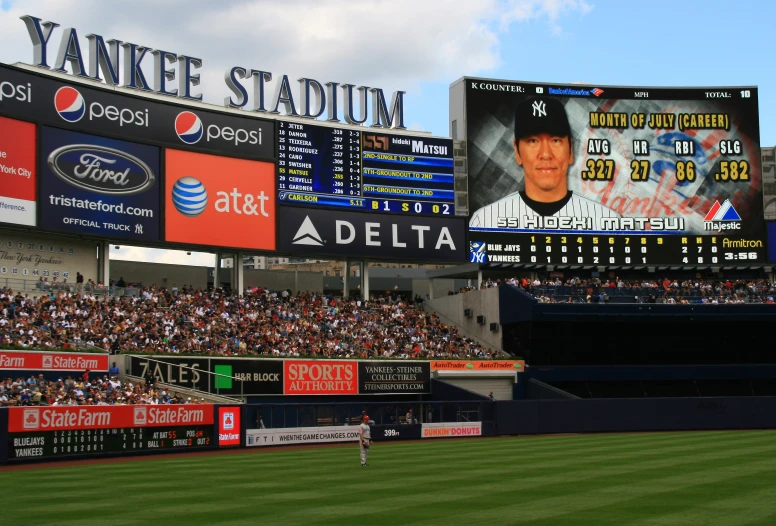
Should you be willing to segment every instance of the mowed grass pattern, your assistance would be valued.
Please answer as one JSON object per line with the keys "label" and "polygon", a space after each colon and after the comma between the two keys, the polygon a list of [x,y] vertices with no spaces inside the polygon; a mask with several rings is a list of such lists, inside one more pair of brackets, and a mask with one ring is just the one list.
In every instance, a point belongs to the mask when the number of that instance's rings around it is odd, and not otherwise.
{"label": "mowed grass pattern", "polygon": [[316,524],[380,524],[681,525],[776,525],[776,431],[753,431],[528,437],[375,444],[370,455],[370,467],[360,468],[358,446],[296,450],[270,450],[215,456],[141,460],[123,463],[69,467],[48,466],[29,471],[0,473],[5,483],[0,496],[0,523],[4,525],[163,524],[197,525]]}

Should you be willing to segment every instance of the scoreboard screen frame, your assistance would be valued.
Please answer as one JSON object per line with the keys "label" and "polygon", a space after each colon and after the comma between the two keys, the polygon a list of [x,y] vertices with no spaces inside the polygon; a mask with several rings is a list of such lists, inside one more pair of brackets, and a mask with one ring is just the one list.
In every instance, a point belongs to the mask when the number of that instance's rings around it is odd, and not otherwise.
{"label": "scoreboard screen frame", "polygon": [[456,217],[455,196],[455,164],[452,139],[421,135],[390,133],[377,130],[357,130],[344,126],[328,126],[318,122],[278,120],[276,131],[278,149],[276,171],[278,189],[277,202],[279,206],[333,209],[385,214]]}
{"label": "scoreboard screen frame", "polygon": [[[679,266],[691,268],[767,265],[765,221],[763,214],[758,98],[758,87],[648,87],[569,85],[465,77],[451,85],[451,97],[464,103],[458,114],[451,110],[451,119],[462,118],[466,145],[470,226],[468,230],[469,262],[517,267],[610,267]],[[567,198],[533,210],[537,200],[527,195],[525,161],[519,163],[515,133],[540,133],[551,128],[541,119],[558,106],[559,101],[566,115],[551,115],[556,130],[565,118],[573,160],[567,165]],[[581,207],[591,206],[586,215],[569,216],[576,198]],[[742,166],[749,178],[739,181]]]}

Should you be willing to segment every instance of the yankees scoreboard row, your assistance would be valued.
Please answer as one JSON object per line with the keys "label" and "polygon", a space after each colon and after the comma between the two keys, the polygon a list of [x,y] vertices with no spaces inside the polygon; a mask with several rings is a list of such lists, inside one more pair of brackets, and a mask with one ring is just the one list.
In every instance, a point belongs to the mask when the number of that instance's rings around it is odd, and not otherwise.
{"label": "yankees scoreboard row", "polygon": [[681,264],[692,266],[766,263],[757,88],[639,88],[542,84],[465,78],[451,85],[451,99],[464,101],[463,107],[451,110],[451,122],[462,122],[467,144],[469,203],[469,258],[470,262],[536,265],[608,265]]}
{"label": "yankees scoreboard row", "polygon": [[280,121],[278,125],[278,147],[277,178],[279,202],[283,205],[348,209],[372,212],[406,213],[428,215],[454,215],[454,166],[452,140],[428,137],[393,135],[308,124]]}

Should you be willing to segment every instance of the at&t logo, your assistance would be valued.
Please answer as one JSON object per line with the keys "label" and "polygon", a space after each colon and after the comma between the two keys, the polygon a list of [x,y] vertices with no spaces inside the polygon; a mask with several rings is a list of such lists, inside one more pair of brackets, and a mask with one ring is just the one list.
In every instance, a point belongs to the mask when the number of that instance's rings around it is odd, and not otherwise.
{"label": "at&t logo", "polygon": [[[206,210],[209,201],[208,192],[204,184],[194,177],[188,176],[178,179],[172,189],[172,201],[177,211],[185,216],[192,217],[198,216]],[[233,188],[231,192],[217,191],[213,209],[219,213],[229,213],[233,212],[238,215],[251,215],[269,217],[264,205],[269,198],[262,190],[258,195],[240,193],[237,188]]]}

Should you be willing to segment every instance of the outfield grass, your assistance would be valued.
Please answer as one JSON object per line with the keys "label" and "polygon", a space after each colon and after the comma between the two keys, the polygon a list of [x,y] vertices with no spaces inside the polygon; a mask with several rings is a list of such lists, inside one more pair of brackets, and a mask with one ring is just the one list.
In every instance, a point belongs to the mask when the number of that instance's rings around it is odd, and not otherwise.
{"label": "outfield grass", "polygon": [[239,524],[395,524],[668,525],[776,525],[776,431],[532,437],[376,444],[370,454],[370,467],[360,468],[358,446],[297,450],[254,451],[227,455],[143,460],[123,463],[69,467],[50,466],[25,472],[0,473],[4,483],[0,496],[0,523],[7,525],[159,524],[204,525]]}

